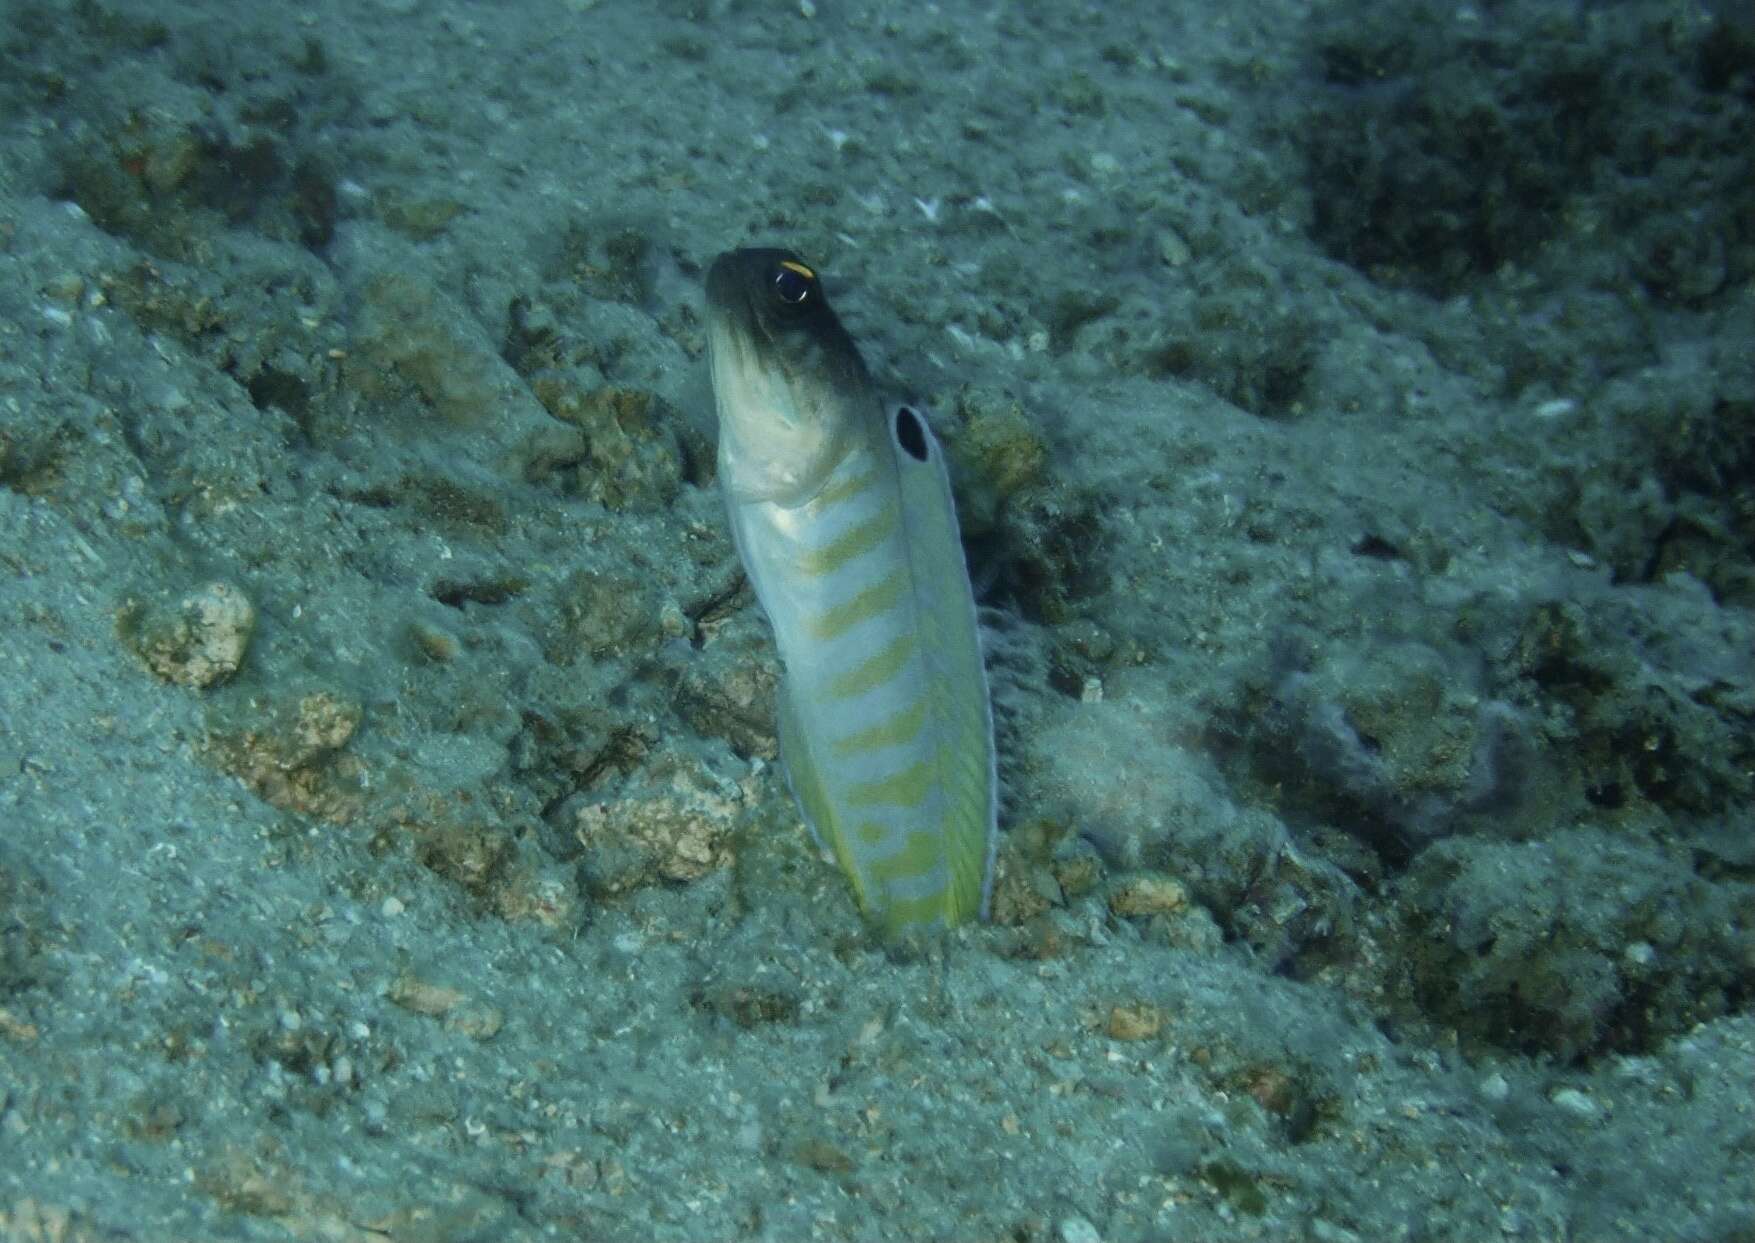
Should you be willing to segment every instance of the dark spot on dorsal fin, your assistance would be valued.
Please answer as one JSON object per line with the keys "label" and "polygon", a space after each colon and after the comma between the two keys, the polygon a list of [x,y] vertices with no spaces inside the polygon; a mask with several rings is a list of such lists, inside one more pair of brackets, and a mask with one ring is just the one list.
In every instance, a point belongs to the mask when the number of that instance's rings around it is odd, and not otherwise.
{"label": "dark spot on dorsal fin", "polygon": [[926,462],[928,455],[926,434],[919,415],[906,405],[896,409],[894,431],[897,442],[906,453],[917,461]]}

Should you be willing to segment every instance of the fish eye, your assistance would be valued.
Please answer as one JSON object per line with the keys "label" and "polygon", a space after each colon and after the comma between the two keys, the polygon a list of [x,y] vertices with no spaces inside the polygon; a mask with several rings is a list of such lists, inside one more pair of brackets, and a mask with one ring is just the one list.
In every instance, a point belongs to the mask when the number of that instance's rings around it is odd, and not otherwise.
{"label": "fish eye", "polygon": [[783,308],[793,310],[803,307],[810,298],[815,275],[807,266],[787,259],[778,265],[771,280],[771,287],[774,297]]}

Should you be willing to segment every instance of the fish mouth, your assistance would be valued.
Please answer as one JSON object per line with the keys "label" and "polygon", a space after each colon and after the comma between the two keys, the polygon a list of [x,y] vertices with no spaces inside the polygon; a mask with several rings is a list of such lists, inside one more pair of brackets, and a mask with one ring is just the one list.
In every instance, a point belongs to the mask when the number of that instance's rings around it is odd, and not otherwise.
{"label": "fish mouth", "polygon": [[719,424],[718,458],[722,485],[734,499],[794,505],[810,497],[850,447],[861,398],[871,390],[857,352],[822,297],[815,272],[790,252],[773,248],[726,251],[714,260],[706,280],[706,330],[709,364]]}
{"label": "fish mouth", "polygon": [[751,318],[748,300],[748,286],[740,271],[739,252],[727,251],[718,255],[710,266],[705,285],[707,307],[710,320],[744,322]]}
{"label": "fish mouth", "polygon": [[729,250],[715,257],[705,281],[709,329],[715,326],[741,341],[761,364],[798,375],[813,371],[823,383],[850,391],[870,384],[858,350],[829,304],[816,270],[789,249],[761,247]]}
{"label": "fish mouth", "polygon": [[706,282],[706,301],[710,328],[740,339],[740,344],[765,351],[775,347],[775,334],[760,304],[766,297],[765,280],[768,272],[783,259],[794,259],[789,251],[765,250],[728,250],[717,256],[710,268]]}
{"label": "fish mouth", "polygon": [[764,390],[771,398],[778,389],[789,390],[790,400],[778,405],[800,413],[831,408],[856,409],[872,395],[870,378],[858,350],[829,305],[815,270],[789,250],[778,248],[748,248],[725,251],[715,258],[706,277],[706,332],[710,365],[722,415],[726,409],[725,396]]}

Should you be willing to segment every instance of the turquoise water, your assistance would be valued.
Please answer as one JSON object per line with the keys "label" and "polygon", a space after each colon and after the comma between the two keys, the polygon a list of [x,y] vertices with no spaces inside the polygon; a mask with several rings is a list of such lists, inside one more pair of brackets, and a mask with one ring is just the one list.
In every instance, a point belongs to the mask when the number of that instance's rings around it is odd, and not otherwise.
{"label": "turquoise water", "polygon": [[[0,6],[0,1239],[768,1240],[1741,1239],[1755,1217],[1752,878],[1755,234],[1755,33],[1740,6],[1250,6],[669,3],[64,4]],[[698,285],[715,253],[745,244],[788,245],[817,266],[882,388],[927,410],[947,451],[988,634],[1005,795],[992,921],[934,941],[884,946],[800,825],[775,756],[776,656],[725,531]]]}

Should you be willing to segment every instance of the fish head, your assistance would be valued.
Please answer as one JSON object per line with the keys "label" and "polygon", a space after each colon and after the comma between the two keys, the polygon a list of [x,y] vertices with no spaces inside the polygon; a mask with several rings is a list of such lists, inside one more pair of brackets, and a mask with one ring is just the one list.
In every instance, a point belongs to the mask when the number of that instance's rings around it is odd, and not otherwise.
{"label": "fish head", "polygon": [[830,308],[815,270],[788,250],[751,247],[725,252],[713,262],[706,280],[707,332],[711,375],[719,426],[718,462],[722,487],[738,502],[767,501],[790,507],[801,504],[817,493],[855,441],[856,431],[876,400],[869,376],[854,343]]}

